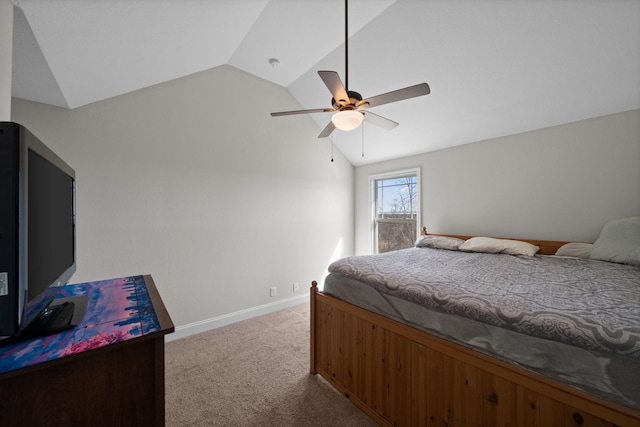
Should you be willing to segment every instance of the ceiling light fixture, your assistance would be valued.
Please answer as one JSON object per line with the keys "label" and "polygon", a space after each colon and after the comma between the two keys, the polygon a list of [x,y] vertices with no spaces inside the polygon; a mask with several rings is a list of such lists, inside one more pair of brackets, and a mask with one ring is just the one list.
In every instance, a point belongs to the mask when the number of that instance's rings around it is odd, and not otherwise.
{"label": "ceiling light fixture", "polygon": [[332,116],[331,120],[336,128],[345,131],[349,131],[354,129],[358,127],[362,122],[364,117],[363,113],[353,110],[344,110],[336,113]]}

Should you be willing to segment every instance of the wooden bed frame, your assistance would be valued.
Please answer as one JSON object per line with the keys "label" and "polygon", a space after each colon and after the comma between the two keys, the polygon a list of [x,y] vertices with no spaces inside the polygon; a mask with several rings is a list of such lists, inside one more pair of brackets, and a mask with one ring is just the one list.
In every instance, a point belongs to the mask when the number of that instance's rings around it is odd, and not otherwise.
{"label": "wooden bed frame", "polygon": [[[311,288],[311,311],[310,370],[312,374],[319,374],[381,425],[410,426],[541,426],[640,426],[640,412],[608,401],[513,365],[361,308],[318,291],[315,280]],[[542,254],[553,254],[565,242],[518,239],[540,246]]]}

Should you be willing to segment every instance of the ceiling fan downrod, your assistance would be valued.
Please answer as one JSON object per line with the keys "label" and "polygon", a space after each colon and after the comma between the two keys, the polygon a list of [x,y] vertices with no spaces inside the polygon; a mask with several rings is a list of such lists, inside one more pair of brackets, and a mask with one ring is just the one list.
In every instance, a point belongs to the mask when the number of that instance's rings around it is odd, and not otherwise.
{"label": "ceiling fan downrod", "polygon": [[348,16],[348,0],[345,0],[345,88],[348,92],[349,87],[348,72]]}

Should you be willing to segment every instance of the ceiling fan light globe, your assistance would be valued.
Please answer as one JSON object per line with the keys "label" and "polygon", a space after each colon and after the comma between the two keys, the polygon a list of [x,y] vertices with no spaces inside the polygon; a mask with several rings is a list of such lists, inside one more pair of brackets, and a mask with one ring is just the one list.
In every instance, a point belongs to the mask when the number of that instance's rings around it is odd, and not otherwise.
{"label": "ceiling fan light globe", "polygon": [[358,127],[362,123],[364,116],[363,114],[357,111],[353,110],[346,110],[335,113],[332,117],[331,120],[336,128],[345,131],[349,131],[354,129]]}

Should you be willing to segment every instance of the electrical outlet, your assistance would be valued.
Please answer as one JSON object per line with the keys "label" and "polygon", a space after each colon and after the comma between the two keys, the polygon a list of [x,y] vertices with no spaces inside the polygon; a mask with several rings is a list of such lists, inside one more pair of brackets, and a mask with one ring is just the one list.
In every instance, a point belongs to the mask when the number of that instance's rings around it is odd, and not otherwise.
{"label": "electrical outlet", "polygon": [[293,285],[293,292],[295,292],[299,291],[299,284],[298,282],[294,282]]}
{"label": "electrical outlet", "polygon": [[277,288],[275,286],[270,288],[270,297],[273,297],[277,295]]}

